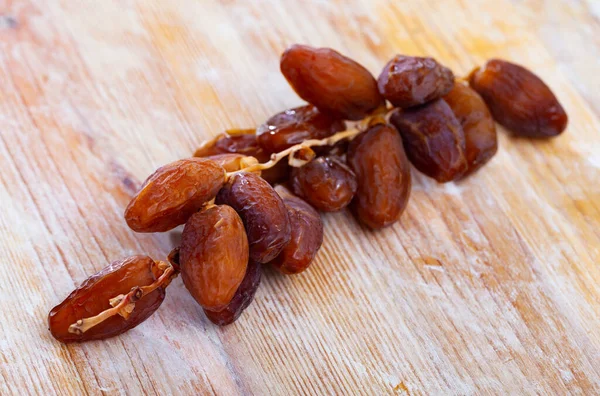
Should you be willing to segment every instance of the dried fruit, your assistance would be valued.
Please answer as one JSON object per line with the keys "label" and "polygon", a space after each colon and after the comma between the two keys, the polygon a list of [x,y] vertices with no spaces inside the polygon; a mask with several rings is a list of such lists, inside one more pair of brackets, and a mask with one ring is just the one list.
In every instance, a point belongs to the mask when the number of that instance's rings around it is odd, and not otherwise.
{"label": "dried fruit", "polygon": [[275,189],[282,198],[288,210],[288,215],[291,227],[291,238],[289,242],[275,259],[269,263],[284,274],[297,274],[308,268],[319,249],[323,240],[323,225],[318,212],[306,202],[290,193],[287,189],[278,184]]}
{"label": "dried fruit", "polygon": [[[170,252],[165,262],[139,255],[113,263],[87,280],[49,313],[48,322],[53,336],[64,343],[101,339],[118,335],[142,322],[161,306],[167,285],[181,272],[185,286],[213,323],[223,326],[234,322],[250,304],[260,284],[263,262],[286,274],[298,274],[310,266],[323,241],[323,225],[318,210],[335,211],[349,205],[360,222],[376,230],[396,222],[405,210],[411,191],[410,159],[419,170],[441,182],[457,179],[477,170],[495,154],[498,145],[493,117],[520,135],[538,137],[553,136],[562,132],[568,123],[566,114],[548,87],[537,76],[522,67],[500,60],[492,60],[469,76],[473,89],[455,80],[452,72],[431,58],[397,56],[386,65],[377,82],[364,67],[330,49],[293,45],[281,57],[281,70],[294,89],[311,104],[277,113],[257,130],[231,130],[204,143],[194,154],[199,157],[167,164],[150,176],[126,209],[125,218],[132,229],[142,232],[165,231],[185,222],[180,245]],[[300,198],[281,185],[274,189],[267,183],[285,179],[291,171],[290,185]],[[388,111],[384,97],[400,108]],[[345,130],[343,119],[358,120]]]}
{"label": "dried fruit", "polygon": [[[203,144],[194,154],[195,157],[207,157],[219,154],[240,154],[253,157],[262,163],[269,161],[271,155],[260,147],[257,140],[254,129],[241,129],[239,130],[230,130]],[[290,171],[290,167],[284,162],[280,162],[272,168],[262,171],[261,176],[270,183],[274,183],[281,182],[286,179]]]}
{"label": "dried fruit", "polygon": [[260,147],[268,153],[273,153],[282,151],[294,145],[309,139],[323,139],[345,129],[345,125],[343,121],[321,112],[315,106],[309,105],[286,110],[273,116],[257,129],[257,137]]}
{"label": "dried fruit", "polygon": [[247,233],[250,250],[250,258],[261,263],[265,263],[276,257],[290,240],[290,226],[286,208],[280,197],[270,185],[255,174],[243,172],[233,175],[217,195],[216,203],[229,205],[237,211],[242,219]]}
{"label": "dried fruit", "polygon": [[189,217],[207,202],[214,198],[225,182],[225,170],[214,162],[209,160],[197,158],[190,158],[173,162],[158,169],[145,181],[140,190],[132,200],[126,209],[124,216],[127,223],[132,230],[139,232],[164,232],[186,222]]}
{"label": "dried fruit", "polygon": [[48,317],[49,328],[54,338],[65,343],[104,339],[118,335],[140,324],[155,312],[160,306],[165,297],[165,288],[160,287],[144,296],[135,303],[135,307],[127,318],[118,315],[112,316],[83,332],[70,330],[71,325],[82,319],[93,317],[111,308],[110,300],[117,296],[129,293],[133,288],[147,286],[155,282],[162,272],[154,260],[146,256],[133,256],[126,259],[114,262],[86,280],[61,303],[51,310]]}
{"label": "dried fruit", "polygon": [[328,212],[340,210],[347,206],[353,198],[357,188],[356,174],[338,158],[331,156],[326,156],[318,158],[299,168],[293,169],[291,177],[291,183],[294,193],[303,198],[313,206],[319,210]]}
{"label": "dried fruit", "polygon": [[183,230],[179,255],[179,260],[183,282],[188,290],[199,304],[205,309],[214,310],[222,309],[229,304],[245,275],[249,256],[248,242],[242,221],[238,215],[231,207],[224,205],[213,205],[206,208],[190,217]]}
{"label": "dried fruit", "polygon": [[483,67],[475,69],[469,77],[471,87],[483,97],[496,121],[518,135],[529,137],[550,137],[558,135],[564,131],[568,122],[567,114],[549,87],[536,75],[524,67],[505,61],[497,59],[491,59]]}
{"label": "dried fruit", "polygon": [[261,150],[256,139],[255,130],[253,129],[238,129],[236,130],[229,130],[204,143],[198,148],[194,154],[195,157],[205,157],[218,154],[233,153],[242,154],[259,158]]}
{"label": "dried fruit", "polygon": [[242,282],[235,293],[234,297],[226,307],[219,311],[210,311],[205,309],[204,311],[209,320],[215,324],[222,326],[229,325],[238,319],[241,314],[250,304],[253,300],[261,280],[262,268],[262,264],[250,261],[247,267],[246,273]]}
{"label": "dried fruit", "polygon": [[410,195],[411,183],[410,166],[405,154],[401,138],[396,130],[390,125],[380,124],[374,126],[354,139],[350,144],[347,156],[348,163],[356,175],[358,183],[358,188],[351,205],[354,212],[360,221],[371,228],[376,229],[390,225],[399,219],[405,208]]}
{"label": "dried fruit", "polygon": [[385,103],[377,88],[377,83],[369,71],[356,62],[329,48],[314,48],[309,46],[296,44],[290,47],[282,54],[280,64],[281,71],[292,87],[301,98],[314,105],[321,111],[329,113],[338,118],[353,120],[360,120]]}
{"label": "dried fruit", "polygon": [[462,177],[471,174],[480,168],[491,159],[497,150],[497,137],[495,123],[485,103],[478,93],[468,86],[460,82],[456,82],[454,87],[444,98],[462,127],[465,138],[465,155],[468,166],[467,170]]}
{"label": "dried fruit", "polygon": [[[205,158],[213,161],[223,168],[227,172],[234,172],[259,163],[257,159],[253,157],[244,155],[242,154],[228,153],[226,154],[217,154],[206,157]],[[257,173],[260,175],[260,172]]]}
{"label": "dried fruit", "polygon": [[393,59],[388,62],[382,71],[378,79],[378,87],[381,94],[396,107],[406,108],[423,104],[439,98],[446,94],[452,89],[454,81],[454,75],[451,70],[438,63],[435,59],[400,55],[396,55]]}
{"label": "dried fruit", "polygon": [[465,155],[465,137],[461,126],[448,104],[442,98],[425,105],[396,112],[391,116],[391,122],[400,132],[408,158],[418,170],[440,182],[447,182],[459,178],[467,169],[467,163]]}

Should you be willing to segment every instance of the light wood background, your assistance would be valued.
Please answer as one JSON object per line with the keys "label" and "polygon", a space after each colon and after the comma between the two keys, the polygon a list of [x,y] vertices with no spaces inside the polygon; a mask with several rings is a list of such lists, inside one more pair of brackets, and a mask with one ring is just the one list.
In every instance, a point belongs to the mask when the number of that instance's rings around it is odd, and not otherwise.
{"label": "light wood background", "polygon": [[[0,394],[333,394],[600,394],[600,4],[595,0],[490,0],[220,1],[198,0],[3,0],[0,9]],[[554,90],[571,117],[568,131],[557,139],[536,142],[512,138],[500,131],[500,152],[486,168],[463,183],[439,185],[415,172],[412,199],[400,223],[375,233],[361,229],[347,212],[323,216],[327,235],[315,264],[302,276],[284,277],[268,271],[253,305],[236,324],[223,329],[210,325],[178,279],[169,289],[166,301],[156,314],[136,329],[108,341],[66,346],[53,340],[46,328],[46,314],[78,284],[111,261],[137,252],[163,258],[176,241],[176,235],[137,235],[127,228],[121,213],[144,178],[162,164],[189,155],[202,140],[230,127],[254,127],[276,111],[301,104],[278,71],[278,58],[285,46],[297,42],[333,47],[354,58],[376,73],[396,53],[433,55],[461,75],[490,57],[501,57],[527,65],[543,77]]]}

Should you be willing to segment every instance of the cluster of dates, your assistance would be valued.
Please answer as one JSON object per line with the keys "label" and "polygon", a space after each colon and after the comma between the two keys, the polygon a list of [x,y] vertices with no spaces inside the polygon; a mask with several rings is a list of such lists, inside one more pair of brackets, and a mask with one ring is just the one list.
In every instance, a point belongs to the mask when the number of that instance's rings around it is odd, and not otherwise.
{"label": "cluster of dates", "polygon": [[566,129],[567,115],[547,85],[525,68],[502,60],[491,60],[471,73],[466,81],[456,79],[452,71],[430,58],[396,55],[384,68],[377,81],[363,66],[331,49],[294,45],[281,56],[281,72],[307,105],[278,113],[256,129],[230,131],[204,143],[193,156],[161,167],[146,180],[125,211],[125,219],[132,230],[139,232],[165,232],[185,223],[180,246],[173,250],[165,262],[138,255],[116,262],[88,279],[49,314],[50,331],[56,339],[66,342],[100,339],[120,334],[142,322],[162,304],[168,283],[181,272],[184,284],[212,322],[224,326],[235,321],[252,300],[261,280],[262,265],[269,264],[284,274],[297,274],[307,269],[323,242],[323,226],[318,211],[333,212],[349,206],[359,221],[374,230],[396,223],[407,205],[411,188],[410,162],[423,173],[442,183],[460,179],[479,169],[497,152],[495,120],[517,135],[532,137],[552,137]]}

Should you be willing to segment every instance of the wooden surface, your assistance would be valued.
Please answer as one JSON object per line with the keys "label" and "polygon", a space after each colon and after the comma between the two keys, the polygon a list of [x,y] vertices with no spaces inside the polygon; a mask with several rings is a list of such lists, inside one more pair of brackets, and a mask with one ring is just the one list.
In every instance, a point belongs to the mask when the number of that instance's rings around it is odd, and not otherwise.
{"label": "wooden surface", "polygon": [[[0,394],[341,394],[599,394],[600,390],[600,70],[600,8],[595,0],[548,2],[537,0],[401,0],[309,1],[109,0],[6,0],[0,3],[0,253]],[[412,198],[400,223],[379,233],[362,230],[347,212],[324,216],[326,239],[314,265],[303,276],[285,277],[268,272],[253,304],[236,324],[224,329],[210,325],[178,279],[171,287],[161,309],[140,327],[108,341],[66,346],[54,341],[46,329],[46,313],[84,279],[113,260],[138,252],[163,258],[176,241],[176,235],[137,235],[127,228],[121,213],[141,181],[159,165],[190,154],[199,142],[229,127],[253,127],[278,111],[301,103],[278,72],[278,55],[293,42],[333,47],[358,60],[376,74],[394,53],[433,55],[462,75],[491,56],[502,57],[530,66],[550,84],[571,116],[568,131],[556,140],[533,142],[500,133],[500,152],[485,169],[463,183],[439,185],[415,172]]]}

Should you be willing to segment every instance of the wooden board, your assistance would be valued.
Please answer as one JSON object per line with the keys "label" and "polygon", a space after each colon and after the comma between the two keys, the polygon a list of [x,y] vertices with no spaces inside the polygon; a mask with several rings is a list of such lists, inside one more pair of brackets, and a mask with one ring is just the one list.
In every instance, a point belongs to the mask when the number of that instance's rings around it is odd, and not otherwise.
{"label": "wooden board", "polygon": [[[6,0],[0,18],[0,244],[0,394],[369,394],[599,394],[600,390],[600,130],[598,41],[600,9],[594,0],[563,1],[365,0],[346,1],[120,0]],[[468,181],[441,186],[415,172],[412,199],[400,223],[377,233],[363,230],[347,212],[325,215],[326,239],[314,265],[302,276],[284,277],[268,271],[253,305],[235,325],[223,329],[210,325],[178,279],[169,289],[165,303],[152,318],[127,334],[102,342],[66,346],[54,341],[46,329],[46,313],[87,277],[111,261],[137,252],[163,258],[176,241],[176,235],[137,235],[128,229],[122,217],[123,209],[144,178],[161,164],[189,155],[202,140],[230,127],[254,127],[273,113],[301,103],[278,72],[278,58],[285,46],[297,42],[333,47],[361,62],[375,74],[395,52],[434,56],[461,75],[492,56],[518,61],[539,73],[556,92],[571,117],[568,131],[557,139],[535,142],[500,134],[500,151],[488,166]]]}

